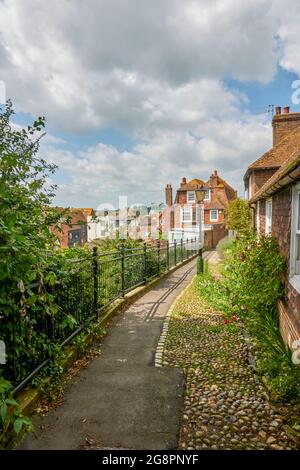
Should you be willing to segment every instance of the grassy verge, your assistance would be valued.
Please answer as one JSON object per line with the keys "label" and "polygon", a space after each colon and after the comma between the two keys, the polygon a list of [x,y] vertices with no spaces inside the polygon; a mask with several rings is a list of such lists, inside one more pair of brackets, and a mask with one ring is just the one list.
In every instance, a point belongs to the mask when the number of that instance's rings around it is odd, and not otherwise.
{"label": "grassy verge", "polygon": [[256,378],[252,368],[248,365],[248,348],[238,320],[233,318],[229,322],[227,316],[214,305],[207,296],[203,296],[199,289],[199,284],[210,276],[206,273],[197,277],[176,303],[171,317],[164,355],[164,364],[182,368],[186,375],[186,384],[184,409],[179,444],[179,449],[292,449],[295,445],[283,429],[283,416],[270,406],[265,388]]}

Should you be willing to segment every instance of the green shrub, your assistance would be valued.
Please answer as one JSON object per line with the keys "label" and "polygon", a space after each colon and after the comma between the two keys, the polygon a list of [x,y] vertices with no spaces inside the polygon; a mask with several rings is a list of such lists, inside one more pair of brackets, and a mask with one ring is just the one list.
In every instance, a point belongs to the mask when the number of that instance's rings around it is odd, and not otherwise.
{"label": "green shrub", "polygon": [[233,200],[229,203],[228,207],[225,213],[225,219],[226,227],[230,230],[236,231],[239,235],[250,236],[253,231],[252,226],[252,215],[251,210],[247,201],[238,198]]}
{"label": "green shrub", "polygon": [[257,240],[253,235],[250,239],[244,237],[233,242],[230,249],[224,250],[225,260],[221,278],[215,281],[209,273],[205,273],[199,277],[199,290],[203,299],[216,309],[223,312],[229,318],[234,314],[238,315],[242,320],[252,336],[256,352],[258,369],[267,379],[273,390],[274,398],[284,401],[300,401],[300,367],[292,362],[291,352],[284,342],[279,329],[277,303],[283,292],[281,277],[284,271],[285,265],[283,258],[279,252],[277,242],[271,237],[263,237]]}
{"label": "green shrub", "polygon": [[235,240],[234,238],[224,237],[226,238],[221,239],[216,248],[218,252],[221,257],[225,257],[229,255],[234,246]]}
{"label": "green shrub", "polygon": [[240,239],[235,241],[224,265],[223,274],[223,283],[229,295],[229,301],[233,309],[240,315],[263,315],[275,307],[283,292],[281,277],[284,271],[285,264],[283,258],[279,252],[277,243],[273,237],[263,237],[257,240],[254,236],[248,239]]}
{"label": "green shrub", "polygon": [[0,376],[0,449],[4,448],[10,438],[17,436],[25,432],[31,432],[33,428],[31,420],[23,415],[20,411],[19,403],[12,397],[10,393],[11,389],[11,384],[6,380]]}

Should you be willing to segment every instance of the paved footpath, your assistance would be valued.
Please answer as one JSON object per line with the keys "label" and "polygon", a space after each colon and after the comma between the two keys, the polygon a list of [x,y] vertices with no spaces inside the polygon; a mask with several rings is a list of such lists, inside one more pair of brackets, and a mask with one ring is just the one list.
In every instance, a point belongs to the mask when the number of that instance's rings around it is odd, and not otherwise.
{"label": "paved footpath", "polygon": [[81,371],[66,392],[63,403],[57,408],[50,410],[46,416],[34,418],[36,432],[25,440],[22,449],[78,449],[85,445],[87,436],[93,443],[93,448],[102,449],[175,449],[177,445],[183,406],[183,398],[184,378],[182,370],[167,367],[161,368],[154,367],[154,355],[162,328],[165,315],[175,299],[191,280],[195,273],[195,259],[162,280],[150,291],[130,306],[127,310],[115,317],[101,346],[101,355],[93,359],[87,368]]}

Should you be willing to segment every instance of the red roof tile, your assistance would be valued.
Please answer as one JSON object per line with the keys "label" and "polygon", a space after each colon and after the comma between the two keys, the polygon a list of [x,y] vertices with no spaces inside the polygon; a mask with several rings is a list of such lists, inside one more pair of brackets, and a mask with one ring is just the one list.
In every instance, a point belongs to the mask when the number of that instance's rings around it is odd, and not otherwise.
{"label": "red roof tile", "polygon": [[300,126],[299,126],[284,138],[280,142],[280,143],[265,153],[258,159],[249,166],[245,175],[245,178],[251,169],[257,169],[280,168],[287,159],[296,148],[300,148]]}

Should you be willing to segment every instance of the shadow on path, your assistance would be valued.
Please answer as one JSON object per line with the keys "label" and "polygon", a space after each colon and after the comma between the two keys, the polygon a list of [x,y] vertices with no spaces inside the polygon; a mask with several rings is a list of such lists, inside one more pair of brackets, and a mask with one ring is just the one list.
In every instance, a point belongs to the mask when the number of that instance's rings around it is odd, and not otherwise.
{"label": "shadow on path", "polygon": [[93,359],[87,368],[81,371],[66,392],[63,403],[56,409],[52,410],[44,417],[35,417],[34,421],[36,432],[24,441],[21,449],[78,449],[86,444],[86,438],[90,439],[95,449],[176,449],[182,413],[184,379],[183,372],[178,369],[154,367],[154,356],[157,344],[162,328],[165,315],[175,299],[191,280],[195,273],[195,260],[193,260],[162,280],[151,290],[113,320],[108,333],[101,345],[101,355]]}

